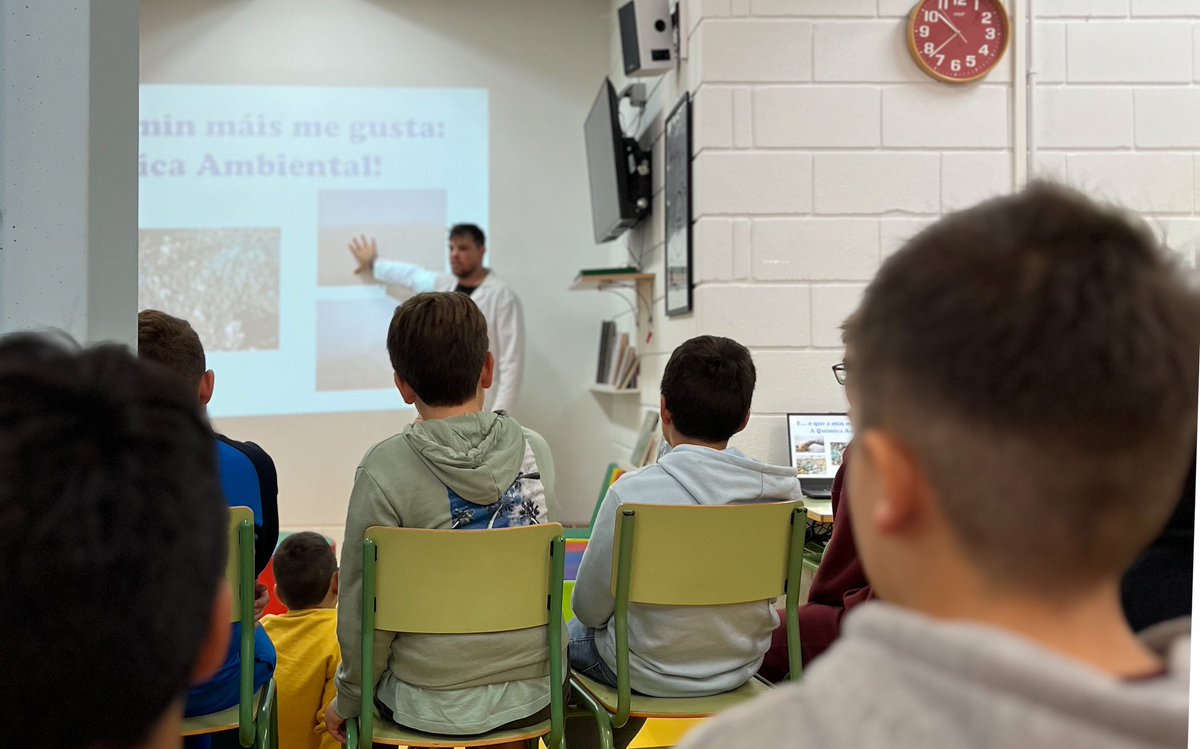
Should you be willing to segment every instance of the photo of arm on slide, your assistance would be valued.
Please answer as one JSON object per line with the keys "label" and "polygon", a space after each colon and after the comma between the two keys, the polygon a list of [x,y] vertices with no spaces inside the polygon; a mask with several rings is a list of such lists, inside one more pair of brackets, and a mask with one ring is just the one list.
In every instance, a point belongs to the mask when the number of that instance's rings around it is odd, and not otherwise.
{"label": "photo of arm on slide", "polygon": [[521,304],[516,294],[485,265],[486,239],[484,231],[474,224],[455,224],[448,234],[450,274],[435,271],[414,263],[380,257],[376,238],[364,235],[352,238],[348,247],[357,264],[354,273],[385,284],[402,286],[414,293],[430,291],[455,291],[468,295],[478,306],[487,322],[489,349],[497,359],[493,387],[486,393],[485,410],[512,411],[515,405],[521,381],[524,355],[524,322]]}

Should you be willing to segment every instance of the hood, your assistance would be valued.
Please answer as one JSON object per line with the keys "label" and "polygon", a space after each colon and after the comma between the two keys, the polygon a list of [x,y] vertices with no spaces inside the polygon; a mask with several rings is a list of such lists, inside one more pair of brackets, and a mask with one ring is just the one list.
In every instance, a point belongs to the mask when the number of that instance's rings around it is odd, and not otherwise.
{"label": "hood", "polygon": [[403,433],[409,444],[436,478],[462,498],[472,503],[486,506],[496,502],[512,484],[519,472],[525,455],[525,438],[523,428],[510,417],[497,413],[482,412],[466,414],[448,419],[426,421],[414,424]]}
{"label": "hood", "polygon": [[735,448],[720,451],[692,445],[681,445],[671,450],[660,458],[657,465],[680,485],[699,504],[725,504],[731,501],[744,501],[766,499],[790,500],[803,498],[795,470],[789,467],[770,465],[751,459]]}

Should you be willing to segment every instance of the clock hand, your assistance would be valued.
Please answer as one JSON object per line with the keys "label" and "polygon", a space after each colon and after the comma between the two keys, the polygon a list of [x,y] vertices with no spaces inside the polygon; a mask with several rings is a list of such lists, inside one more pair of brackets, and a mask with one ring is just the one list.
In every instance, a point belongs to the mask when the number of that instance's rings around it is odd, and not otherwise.
{"label": "clock hand", "polygon": [[951,36],[931,53],[930,52],[929,57],[936,55],[956,37]]}
{"label": "clock hand", "polygon": [[959,37],[965,42],[967,41],[964,35],[952,23],[946,16],[939,11],[935,11],[944,23]]}

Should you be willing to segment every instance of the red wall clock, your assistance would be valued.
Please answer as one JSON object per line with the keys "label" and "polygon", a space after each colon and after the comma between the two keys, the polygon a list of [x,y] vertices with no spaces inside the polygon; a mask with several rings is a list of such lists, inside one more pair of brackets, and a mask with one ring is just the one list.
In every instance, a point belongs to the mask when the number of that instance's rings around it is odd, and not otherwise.
{"label": "red wall clock", "polygon": [[931,77],[944,82],[965,83],[983,78],[998,65],[1009,43],[1010,25],[1008,14],[1001,0],[922,0],[913,8],[908,25],[908,47],[918,66]]}

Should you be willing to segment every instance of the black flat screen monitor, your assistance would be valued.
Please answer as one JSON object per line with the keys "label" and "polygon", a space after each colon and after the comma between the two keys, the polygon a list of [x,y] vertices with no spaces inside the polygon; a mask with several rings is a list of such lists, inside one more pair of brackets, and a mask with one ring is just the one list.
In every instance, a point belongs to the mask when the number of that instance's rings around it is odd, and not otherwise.
{"label": "black flat screen monitor", "polygon": [[635,161],[641,158],[640,151],[634,141],[624,136],[619,120],[618,99],[610,80],[606,78],[599,91],[584,125],[595,241],[602,243],[616,238],[640,219],[645,210],[637,204],[642,181],[637,174]]}

